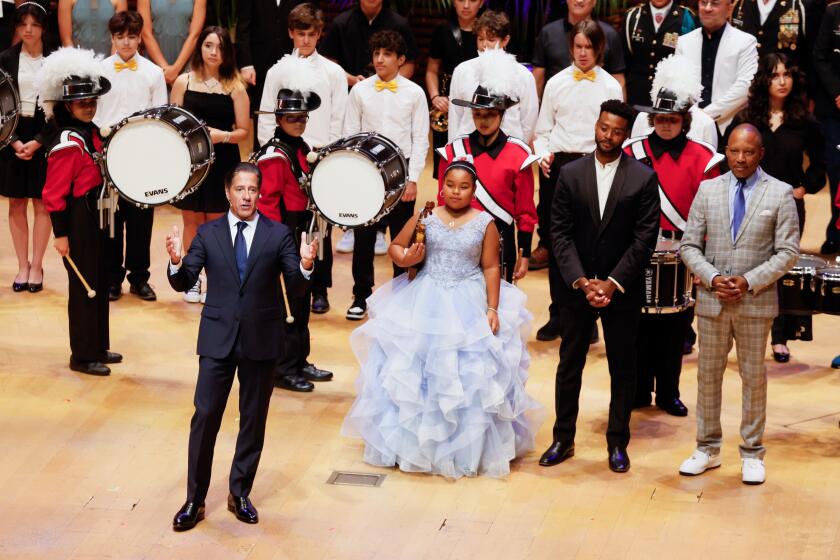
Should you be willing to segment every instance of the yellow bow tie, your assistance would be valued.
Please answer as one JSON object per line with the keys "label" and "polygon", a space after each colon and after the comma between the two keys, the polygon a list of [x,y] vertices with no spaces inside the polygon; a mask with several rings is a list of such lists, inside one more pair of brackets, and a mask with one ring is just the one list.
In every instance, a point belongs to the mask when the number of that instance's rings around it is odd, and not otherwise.
{"label": "yellow bow tie", "polygon": [[383,89],[387,89],[392,92],[396,92],[398,87],[396,79],[386,82],[380,80],[376,80],[375,85],[375,90],[380,93]]}
{"label": "yellow bow tie", "polygon": [[574,69],[573,76],[576,81],[580,81],[584,79],[594,82],[596,79],[596,74],[594,70],[590,70],[586,72],[584,72],[578,69]]}
{"label": "yellow bow tie", "polygon": [[136,59],[132,59],[125,63],[118,61],[114,61],[114,68],[116,72],[120,72],[123,70],[128,69],[132,71],[136,71],[138,66]]}

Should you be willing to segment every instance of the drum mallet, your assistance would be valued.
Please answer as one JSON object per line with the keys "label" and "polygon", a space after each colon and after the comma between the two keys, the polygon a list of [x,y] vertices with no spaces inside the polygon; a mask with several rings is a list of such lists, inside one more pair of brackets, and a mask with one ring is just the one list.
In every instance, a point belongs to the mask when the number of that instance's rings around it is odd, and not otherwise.
{"label": "drum mallet", "polygon": [[76,265],[72,258],[67,253],[64,257],[74,271],[80,281],[83,285],[87,292],[87,297],[91,299],[95,298],[96,294],[95,290],[92,289],[79,270]]}
{"label": "drum mallet", "polygon": [[285,288],[285,284],[283,279],[283,275],[281,273],[280,278],[280,284],[281,290],[283,297],[286,316],[286,323],[291,324],[294,322],[294,317],[291,313],[287,293]]}

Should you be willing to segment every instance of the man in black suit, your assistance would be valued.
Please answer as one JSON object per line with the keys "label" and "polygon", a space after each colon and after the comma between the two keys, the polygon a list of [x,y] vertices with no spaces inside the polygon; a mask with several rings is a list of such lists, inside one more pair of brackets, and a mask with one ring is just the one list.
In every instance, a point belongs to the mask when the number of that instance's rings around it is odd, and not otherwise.
{"label": "man in black suit", "polygon": [[660,207],[657,178],[654,170],[623,154],[621,147],[634,120],[634,111],[621,101],[609,100],[601,104],[601,111],[595,127],[596,151],[561,168],[553,200],[550,229],[552,248],[563,282],[559,291],[561,335],[560,358],[556,376],[556,417],[552,444],[539,460],[542,467],[555,465],[574,455],[574,440],[582,376],[592,328],[598,316],[602,321],[611,382],[611,397],[607,435],[610,470],[624,473],[631,467],[626,448],[630,439],[629,422],[635,393],[636,335],[643,295],[643,271],[656,245]]}
{"label": "man in black suit", "polygon": [[[251,106],[253,110],[259,108],[266,74],[269,68],[284,55],[292,52],[293,46],[287,23],[289,11],[306,0],[238,0],[238,19],[236,29],[236,57],[243,78],[250,86]],[[317,5],[318,0],[310,0],[310,3]]]}
{"label": "man in black suit", "polygon": [[273,387],[273,367],[281,352],[284,328],[283,296],[278,278],[282,272],[291,291],[303,293],[314,265],[317,243],[302,243],[299,257],[289,228],[260,215],[256,210],[261,180],[260,170],[250,163],[240,163],[227,175],[225,187],[231,210],[225,215],[200,227],[186,256],[182,257],[177,228],[167,238],[167,250],[170,257],[169,282],[176,291],[186,291],[193,285],[202,269],[206,271],[209,286],[198,335],[199,368],[189,440],[187,500],[172,520],[175,531],[191,529],[204,516],[204,501],[209,487],[214,446],[234,376],[238,368],[240,425],[229,485],[228,509],[242,522],[257,523],[259,515],[248,497],[255,476],[263,445],[269,402]]}

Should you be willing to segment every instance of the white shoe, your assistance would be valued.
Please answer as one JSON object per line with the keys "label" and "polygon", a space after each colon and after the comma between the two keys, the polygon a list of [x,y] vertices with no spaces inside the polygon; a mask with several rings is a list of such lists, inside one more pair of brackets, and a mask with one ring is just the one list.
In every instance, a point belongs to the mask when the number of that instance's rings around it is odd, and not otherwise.
{"label": "white shoe", "polygon": [[754,458],[742,458],[742,483],[749,485],[759,485],[765,483],[765,468],[763,460]]}
{"label": "white shoe", "polygon": [[377,231],[374,250],[375,255],[379,256],[387,254],[388,249],[388,245],[385,237],[385,233],[381,231]]}
{"label": "white shoe", "polygon": [[201,278],[199,277],[193,287],[186,292],[183,297],[184,301],[190,303],[199,303],[201,300]]}
{"label": "white shoe", "polygon": [[696,449],[691,456],[682,463],[678,472],[684,476],[696,476],[701,474],[708,470],[721,467],[721,460],[719,455],[711,456],[703,451]]}
{"label": "white shoe", "polygon": [[353,252],[354,248],[354,234],[353,230],[346,230],[343,234],[340,240],[336,243],[335,250],[339,253],[349,253]]}

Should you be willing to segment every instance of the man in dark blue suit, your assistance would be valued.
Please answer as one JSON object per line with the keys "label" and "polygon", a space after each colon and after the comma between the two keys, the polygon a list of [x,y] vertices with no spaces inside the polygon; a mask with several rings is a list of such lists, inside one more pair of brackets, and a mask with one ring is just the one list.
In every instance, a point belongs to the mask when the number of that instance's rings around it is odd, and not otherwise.
{"label": "man in dark blue suit", "polygon": [[261,172],[253,164],[239,163],[228,175],[225,186],[230,208],[226,216],[200,226],[186,256],[182,258],[177,228],[167,238],[167,250],[170,257],[168,280],[176,291],[186,291],[193,285],[203,268],[208,278],[208,290],[198,335],[199,368],[189,440],[187,500],[173,519],[173,530],[180,531],[193,528],[204,516],[204,501],[208,490],[215,442],[234,377],[238,368],[240,425],[229,483],[228,509],[242,522],[258,523],[258,514],[249,498],[263,446],[269,402],[273,387],[273,369],[277,358],[281,355],[285,314],[282,307],[283,296],[279,278],[282,273],[291,292],[303,292],[313,269],[317,245],[302,243],[299,256],[290,229],[261,215],[256,210],[261,181]]}

